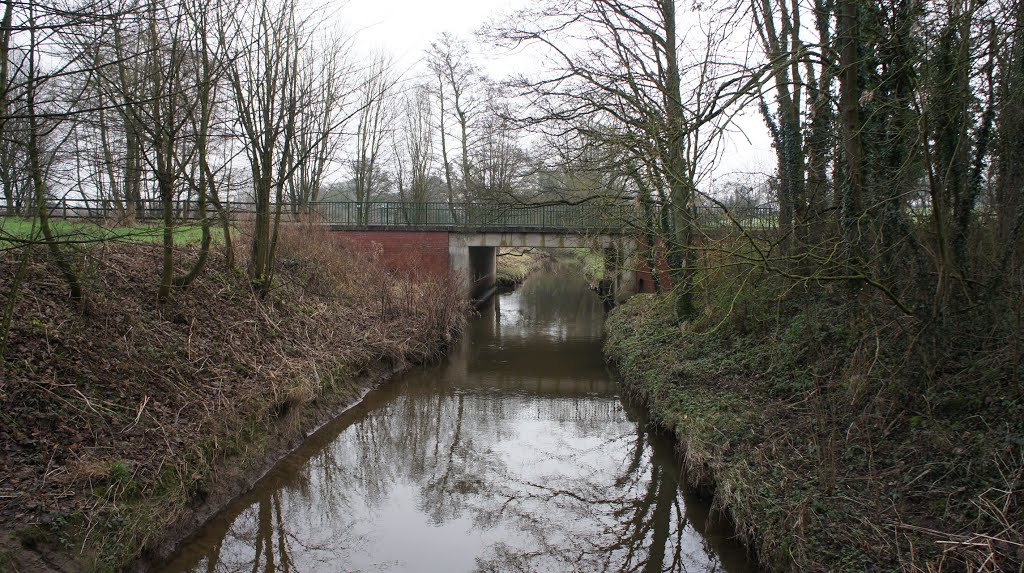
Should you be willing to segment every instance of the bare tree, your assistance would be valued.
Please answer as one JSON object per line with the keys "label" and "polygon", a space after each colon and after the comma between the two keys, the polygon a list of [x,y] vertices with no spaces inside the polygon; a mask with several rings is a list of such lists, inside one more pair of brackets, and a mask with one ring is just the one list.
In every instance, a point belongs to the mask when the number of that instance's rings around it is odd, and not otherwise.
{"label": "bare tree", "polygon": [[297,212],[318,199],[325,172],[336,154],[341,140],[340,126],[342,122],[345,99],[349,94],[348,84],[350,72],[347,68],[347,43],[339,38],[320,45],[314,50],[305,50],[297,81],[302,86],[297,111],[299,118],[295,130],[294,173],[289,182],[289,198]]}
{"label": "bare tree", "polygon": [[[145,114],[141,104],[149,99],[142,93],[145,69],[138,56],[147,56],[149,48],[145,45],[149,30],[135,5],[129,4],[122,10],[116,11],[108,20],[101,20],[98,26],[83,26],[68,36],[67,49],[80,51],[91,59],[97,73],[88,78],[86,89],[92,92],[93,98],[78,112],[84,116],[92,116],[99,159],[96,181],[97,188],[106,187],[111,201],[122,222],[131,225],[142,215],[145,190],[145,171],[142,127],[138,122]],[[87,122],[79,127],[88,130],[89,126]]]}
{"label": "bare tree", "polygon": [[[475,199],[478,186],[474,178],[471,150],[474,125],[482,104],[475,92],[482,82],[478,70],[469,57],[469,50],[465,42],[447,33],[443,33],[431,46],[427,53],[427,63],[436,81],[436,89],[441,152],[449,205],[460,196],[466,200]],[[449,117],[453,120],[457,129],[456,137],[459,148],[459,162],[461,185],[457,190],[448,145]]]}
{"label": "bare tree", "polygon": [[533,111],[521,120],[551,132],[575,132],[578,137],[625,149],[644,166],[642,173],[656,190],[665,189],[663,209],[670,268],[676,296],[676,317],[687,321],[695,312],[692,288],[693,274],[696,270],[694,204],[697,193],[698,166],[694,159],[709,148],[700,138],[701,130],[731,112],[735,103],[746,97],[752,80],[743,75],[730,76],[715,68],[711,57],[686,68],[694,70],[700,81],[700,90],[682,90],[683,66],[679,56],[680,38],[676,30],[678,18],[675,0],[650,0],[628,3],[611,0],[575,0],[520,12],[509,25],[488,31],[497,41],[512,45],[532,44],[543,50],[554,62],[551,75],[536,79],[522,78],[514,84],[534,102]]}
{"label": "bare tree", "polygon": [[143,156],[155,177],[162,210],[163,232],[163,258],[158,299],[162,303],[169,299],[174,282],[174,248],[175,202],[182,189],[182,174],[188,162],[178,154],[194,155],[196,143],[189,129],[195,109],[194,75],[187,68],[196,64],[187,47],[188,40],[185,14],[176,6],[154,3],[148,6],[145,31],[146,57],[144,61],[140,95],[145,103],[130,108],[139,115],[133,119],[142,132],[147,149]]}
{"label": "bare tree", "polygon": [[215,140],[211,133],[214,128],[216,113],[221,103],[219,92],[224,76],[223,45],[209,41],[215,31],[213,23],[224,8],[217,0],[198,0],[183,5],[192,32],[189,43],[193,74],[195,102],[190,118],[190,126],[194,140],[194,156],[190,162],[188,157],[180,157],[191,187],[196,194],[202,234],[199,254],[188,274],[174,278],[174,285],[180,287],[188,286],[204,271],[210,250],[211,238],[208,201],[212,203],[220,216],[228,268],[233,265],[233,249],[231,231],[231,222],[219,199],[219,170],[213,167],[212,149]]}
{"label": "bare tree", "polygon": [[228,74],[233,94],[234,113],[250,167],[255,205],[255,219],[250,251],[249,274],[261,295],[265,296],[270,290],[273,271],[276,232],[280,221],[280,209],[293,159],[300,89],[299,72],[302,51],[308,39],[303,34],[305,25],[299,18],[294,0],[273,4],[268,0],[258,0],[229,20],[222,22],[218,40],[227,47],[230,64]]}
{"label": "bare tree", "polygon": [[431,169],[434,161],[434,143],[433,120],[430,89],[423,84],[414,87],[405,95],[403,122],[403,132],[395,138],[396,158],[398,164],[397,179],[400,197],[405,205],[405,213],[408,222],[420,222],[423,214],[422,207],[430,198]]}
{"label": "bare tree", "polygon": [[470,171],[476,187],[474,199],[486,201],[507,201],[515,196],[528,169],[529,157],[517,140],[517,129],[513,122],[507,119],[513,113],[507,108],[503,109],[496,95],[489,98],[491,110],[479,124],[479,133],[474,162]]}
{"label": "bare tree", "polygon": [[397,79],[392,71],[393,63],[386,55],[377,54],[366,71],[359,93],[361,109],[357,117],[357,129],[355,147],[356,155],[352,165],[355,201],[359,204],[359,222],[365,225],[368,221],[370,203],[379,191],[384,145],[388,137],[394,135],[389,132],[396,115],[394,90],[397,84]]}
{"label": "bare tree", "polygon": [[[42,67],[47,55],[43,47],[52,44],[55,33],[65,25],[68,14],[57,8],[28,4],[16,15],[17,6],[7,2],[3,21],[5,28],[0,37],[0,50],[5,58],[3,68],[5,75],[0,95],[3,101],[0,109],[4,114],[0,119],[0,136],[13,137],[9,129],[19,123],[26,129],[14,139],[24,147],[26,172],[22,175],[32,191],[33,212],[39,223],[39,230],[52,260],[67,284],[71,300],[79,303],[85,298],[79,269],[51,229],[49,216],[51,193],[49,182],[54,160],[65,138],[59,133],[66,115],[56,94],[50,89],[57,77],[71,75],[79,70],[71,65],[57,73],[45,71]],[[22,41],[16,45],[12,33],[16,29],[23,33]],[[11,118],[21,118],[23,122],[12,122]],[[14,71],[8,66],[12,63],[16,64]]]}

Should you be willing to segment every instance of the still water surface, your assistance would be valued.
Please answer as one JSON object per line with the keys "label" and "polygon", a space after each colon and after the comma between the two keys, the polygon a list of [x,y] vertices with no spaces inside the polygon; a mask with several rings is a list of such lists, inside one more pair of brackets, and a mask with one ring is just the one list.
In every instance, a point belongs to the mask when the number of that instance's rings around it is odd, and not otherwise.
{"label": "still water surface", "polygon": [[417,369],[375,391],[285,459],[249,493],[202,528],[164,572],[434,572],[579,571],[754,572],[745,550],[731,539],[729,530],[709,518],[708,506],[681,487],[671,443],[649,431],[642,408],[623,401],[615,377],[602,360],[601,345],[603,307],[578,275],[567,269],[555,268],[533,275],[518,291],[498,296],[469,326],[464,340],[441,365]]}

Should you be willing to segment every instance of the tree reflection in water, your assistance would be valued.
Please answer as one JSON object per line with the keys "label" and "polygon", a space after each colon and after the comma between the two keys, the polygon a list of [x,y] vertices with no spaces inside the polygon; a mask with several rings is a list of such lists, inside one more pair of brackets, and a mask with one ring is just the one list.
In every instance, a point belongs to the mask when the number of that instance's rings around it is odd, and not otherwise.
{"label": "tree reflection in water", "polygon": [[166,572],[463,571],[750,571],[744,552],[713,527],[707,536],[707,507],[681,492],[670,442],[650,433],[643,411],[623,403],[600,355],[602,308],[581,281],[557,271],[531,278],[520,292],[504,296],[489,312],[472,324],[471,331],[445,364],[419,370],[369,395],[358,407],[315,436],[258,484],[255,490],[208,525]]}

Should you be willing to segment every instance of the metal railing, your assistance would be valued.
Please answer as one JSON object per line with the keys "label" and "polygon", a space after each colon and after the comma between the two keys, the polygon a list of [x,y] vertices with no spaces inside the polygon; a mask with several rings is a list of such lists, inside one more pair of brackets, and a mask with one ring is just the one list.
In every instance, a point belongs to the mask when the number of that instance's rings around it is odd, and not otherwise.
{"label": "metal railing", "polygon": [[728,211],[715,205],[702,205],[695,208],[695,216],[698,228],[704,232],[737,230],[737,225],[748,231],[766,231],[778,228],[779,213],[775,208],[766,206],[744,206],[733,208]]}
{"label": "metal railing", "polygon": [[490,229],[527,228],[531,229],[590,230],[611,230],[624,228],[636,214],[632,206],[619,204],[610,205],[588,204],[546,204],[542,205],[485,203],[460,203],[430,202],[424,203],[376,202],[365,204],[351,202],[318,203],[314,207],[324,221],[336,226],[369,227],[405,227],[409,226]]}
{"label": "metal railing", "polygon": [[[633,203],[536,204],[417,202],[383,201],[379,202],[318,202],[302,204],[289,203],[280,205],[283,221],[305,221],[346,228],[399,228],[403,227],[454,228],[496,231],[518,229],[587,232],[620,232],[645,228],[652,223],[643,220],[642,211]],[[776,229],[779,215],[773,207],[746,206],[726,212],[719,206],[702,206],[693,209],[697,225],[703,231],[728,231],[738,224],[749,230],[761,231]],[[124,217],[125,211],[108,202],[69,199],[52,201],[50,205],[52,216],[72,219],[118,219]],[[232,221],[251,220],[255,215],[255,202],[222,201],[221,206]],[[133,207],[136,220],[159,220],[164,216],[159,201],[143,201]],[[197,202],[176,201],[173,206],[175,220],[194,221],[201,219]],[[207,204],[207,215],[211,218],[219,217],[214,207]]]}

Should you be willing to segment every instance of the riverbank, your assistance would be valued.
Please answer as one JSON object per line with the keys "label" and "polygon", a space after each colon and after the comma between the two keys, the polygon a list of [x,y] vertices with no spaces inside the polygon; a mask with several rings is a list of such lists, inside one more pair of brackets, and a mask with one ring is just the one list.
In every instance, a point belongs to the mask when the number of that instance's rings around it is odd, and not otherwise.
{"label": "riverbank", "polygon": [[1012,358],[999,346],[982,347],[970,355],[950,354],[942,372],[926,372],[918,367],[898,320],[875,313],[872,329],[856,318],[864,315],[832,302],[840,298],[795,291],[762,279],[729,293],[730,312],[709,311],[682,327],[674,322],[670,296],[638,295],[612,313],[607,324],[606,354],[618,367],[626,386],[645,400],[658,424],[675,434],[690,482],[713,490],[716,505],[726,509],[764,564],[774,571],[1020,571],[1024,555],[1021,497],[1024,484],[1024,401]]}
{"label": "riverbank", "polygon": [[414,369],[368,394],[358,405],[311,437],[254,488],[201,529],[159,573],[199,573],[207,571],[262,571],[286,563],[289,571],[377,571],[432,572],[704,571],[753,572],[744,550],[727,529],[708,517],[709,506],[680,487],[672,444],[647,424],[644,410],[623,399],[617,381],[600,353],[605,308],[570,264],[549,264],[530,276],[519,290],[499,293],[468,322],[464,336],[439,364]]}
{"label": "riverbank", "polygon": [[[101,244],[82,254],[89,284],[85,307],[72,307],[57,273],[40,252],[28,265],[27,276],[18,294],[7,350],[0,367],[0,571],[112,571],[162,558],[175,542],[241,492],[306,436],[393,372],[438,358],[461,331],[465,308],[457,290],[435,279],[394,276],[360,254],[344,252],[310,229],[294,229],[282,235],[275,287],[269,300],[257,300],[243,272],[226,270],[220,253],[212,253],[208,272],[161,309],[156,303],[155,278],[161,256],[154,245]],[[0,255],[0,306],[6,305],[17,260],[8,253]],[[180,259],[187,265],[195,247],[183,249]]]}
{"label": "riverbank", "polygon": [[548,260],[550,255],[546,252],[531,248],[500,248],[498,254],[495,267],[495,286],[499,288],[510,289],[517,287],[533,272],[543,265],[545,260]]}

